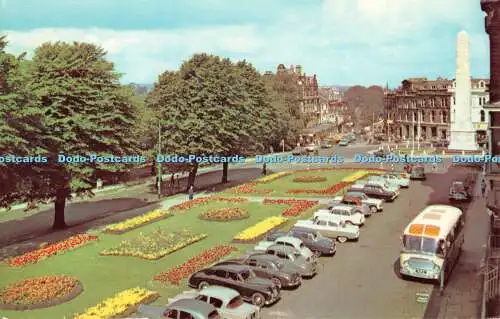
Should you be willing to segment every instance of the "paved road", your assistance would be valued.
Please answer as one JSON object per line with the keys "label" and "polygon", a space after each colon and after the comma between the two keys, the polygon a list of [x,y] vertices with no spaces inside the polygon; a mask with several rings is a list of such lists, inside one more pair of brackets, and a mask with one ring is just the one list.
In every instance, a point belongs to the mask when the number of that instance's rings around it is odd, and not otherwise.
{"label": "paved road", "polygon": [[[306,282],[295,291],[284,291],[282,300],[272,307],[264,309],[264,318],[320,319],[343,318],[423,318],[427,304],[417,302],[416,293],[432,294],[433,285],[427,283],[404,281],[397,276],[396,267],[400,249],[400,236],[403,229],[414,216],[428,204],[446,203],[449,184],[453,179],[465,176],[466,172],[462,169],[454,169],[445,174],[431,174],[426,182],[414,182],[408,190],[403,190],[401,196],[393,203],[386,203],[384,213],[370,217],[363,228],[359,242],[340,244],[336,256],[322,258],[323,270],[314,278]],[[451,279],[451,283],[461,276],[455,273]],[[437,318],[437,314],[428,314],[430,318]],[[435,308],[439,312],[439,302]]]}

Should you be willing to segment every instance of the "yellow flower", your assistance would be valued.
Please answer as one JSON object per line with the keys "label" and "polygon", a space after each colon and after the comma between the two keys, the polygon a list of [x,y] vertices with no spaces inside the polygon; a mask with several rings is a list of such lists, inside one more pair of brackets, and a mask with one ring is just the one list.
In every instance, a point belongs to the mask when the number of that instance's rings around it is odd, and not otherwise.
{"label": "yellow flower", "polygon": [[282,224],[288,220],[284,217],[278,216],[274,216],[266,219],[244,230],[235,236],[234,239],[239,240],[251,240],[256,238],[264,234],[277,226]]}
{"label": "yellow flower", "polygon": [[122,222],[110,225],[105,228],[105,231],[123,231],[128,229],[133,228],[157,219],[165,217],[170,216],[170,212],[163,210],[155,210],[145,214],[122,221]]}
{"label": "yellow flower", "polygon": [[369,175],[373,174],[373,172],[372,171],[360,170],[342,179],[344,180],[341,181],[351,183],[364,178]]}
{"label": "yellow flower", "polygon": [[277,179],[291,174],[291,172],[283,171],[285,172],[280,172],[269,175],[261,178],[257,180],[257,182],[262,183],[267,183],[273,181]]}
{"label": "yellow flower", "polygon": [[74,319],[106,319],[119,316],[125,313],[132,307],[136,306],[141,303],[148,302],[148,303],[159,297],[159,293],[138,287],[123,291],[112,297],[105,300],[99,304],[86,310],[86,312],[82,314],[78,314],[74,316]]}

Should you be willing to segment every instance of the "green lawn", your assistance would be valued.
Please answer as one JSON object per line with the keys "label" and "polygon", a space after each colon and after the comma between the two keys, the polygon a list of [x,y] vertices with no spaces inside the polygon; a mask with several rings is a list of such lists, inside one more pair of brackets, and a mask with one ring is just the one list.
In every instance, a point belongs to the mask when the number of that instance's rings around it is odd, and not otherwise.
{"label": "green lawn", "polygon": [[[237,233],[269,216],[278,215],[289,206],[283,205],[264,205],[258,202],[242,203],[212,202],[178,213],[174,216],[120,235],[105,234],[99,231],[92,232],[100,237],[99,241],[58,256],[54,256],[35,264],[19,268],[12,268],[0,264],[0,288],[11,282],[34,276],[62,274],[75,276],[83,283],[85,290],[82,294],[73,300],[64,304],[49,308],[25,312],[5,311],[0,309],[0,314],[10,319],[72,318],[73,313],[80,312],[123,290],[137,286],[143,287],[157,291],[161,294],[161,298],[154,303],[165,304],[168,298],[181,291],[187,289],[187,285],[164,287],[151,280],[154,275],[182,263],[191,257],[217,244],[229,243]],[[99,256],[100,251],[114,247],[124,240],[130,240],[142,233],[149,233],[158,228],[170,231],[177,231],[187,228],[196,233],[206,233],[209,237],[155,261],[148,261],[133,257]],[[199,213],[209,208],[239,207],[249,209],[250,215],[249,219],[227,222],[215,222],[205,221],[198,218]],[[243,250],[249,249],[252,245],[235,245]],[[286,181],[281,189],[285,189]]]}
{"label": "green lawn", "polygon": [[[293,194],[287,193],[288,190],[295,189],[320,190],[328,188],[340,182],[345,177],[354,173],[356,171],[344,170],[346,171],[336,170],[310,170],[312,171],[296,172],[287,176],[281,177],[269,183],[256,184],[255,187],[256,191],[263,190],[272,190],[272,192],[265,195],[243,194],[235,194],[228,190],[224,192],[224,195],[252,196],[291,197],[299,197],[303,198],[312,197],[320,197],[323,195],[317,194]],[[294,182],[293,179],[300,176],[320,176],[328,178],[323,182],[312,183]]]}

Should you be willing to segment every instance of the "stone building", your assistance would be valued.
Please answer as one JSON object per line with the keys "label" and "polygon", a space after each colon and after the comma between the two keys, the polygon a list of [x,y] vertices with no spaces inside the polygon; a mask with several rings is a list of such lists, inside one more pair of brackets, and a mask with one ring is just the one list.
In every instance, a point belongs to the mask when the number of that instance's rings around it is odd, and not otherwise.
{"label": "stone building", "polygon": [[[385,90],[384,95],[384,105],[389,135],[405,139],[410,139],[419,137],[418,126],[420,122],[420,137],[425,140],[435,140],[448,139],[450,134],[450,124],[453,114],[452,110],[455,103],[454,93],[455,81],[438,77],[435,81],[424,78],[409,78],[403,81],[400,87],[395,90]],[[479,138],[484,138],[488,113],[483,108],[488,102],[487,86],[489,82],[487,79],[472,79],[472,118],[473,124],[477,131]]]}
{"label": "stone building", "polygon": [[292,65],[287,69],[283,64],[279,64],[277,68],[277,74],[284,73],[288,73],[296,77],[297,83],[299,86],[299,91],[300,109],[304,120],[308,127],[319,124],[321,115],[319,88],[316,74],[308,76],[304,73],[300,65]]}

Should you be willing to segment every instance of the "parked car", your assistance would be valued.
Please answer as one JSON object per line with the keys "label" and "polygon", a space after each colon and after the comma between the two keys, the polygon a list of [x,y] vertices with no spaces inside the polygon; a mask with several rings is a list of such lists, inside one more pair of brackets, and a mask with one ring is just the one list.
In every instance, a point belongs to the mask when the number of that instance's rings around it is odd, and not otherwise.
{"label": "parked car", "polygon": [[348,204],[353,204],[354,200],[358,200],[369,207],[372,213],[378,212],[383,210],[383,200],[375,198],[368,197],[367,195],[362,192],[348,192],[342,196],[335,197],[328,203],[328,207],[331,208],[337,204],[341,203]]}
{"label": "parked car", "polygon": [[320,147],[323,149],[327,149],[332,147],[331,143],[330,145],[328,141],[325,140],[320,142]]}
{"label": "parked car", "polygon": [[349,144],[349,140],[345,139],[343,139],[339,141],[338,145],[341,146],[348,146]]}
{"label": "parked car", "polygon": [[272,304],[281,298],[279,287],[273,281],[258,277],[250,267],[243,265],[218,265],[198,271],[191,275],[188,280],[188,287],[202,289],[212,285],[218,285],[230,288],[239,292],[244,300],[250,302],[255,305],[260,307],[266,305]]}
{"label": "parked car", "polygon": [[292,155],[297,156],[303,155],[307,155],[308,153],[306,149],[302,147],[298,146],[299,147],[295,147],[292,151]]}
{"label": "parked car", "polygon": [[317,272],[317,262],[310,259],[305,258],[299,251],[292,247],[280,245],[273,245],[268,248],[265,252],[259,252],[257,251],[251,252],[251,257],[255,254],[260,254],[264,253],[278,257],[283,260],[291,262],[298,267],[298,270],[302,277],[313,277]]}
{"label": "parked car", "polygon": [[365,221],[364,213],[359,208],[361,207],[350,205],[340,204],[335,206],[330,209],[321,209],[314,213],[314,218],[320,216],[327,215],[325,216],[334,215],[339,216],[340,219],[348,224],[354,224],[352,225],[362,226]]}
{"label": "parked car", "polygon": [[396,190],[400,190],[401,186],[400,185],[397,181],[391,180],[389,180],[385,178],[380,175],[372,175],[374,176],[370,176],[366,179],[370,182],[376,182],[378,183],[387,185],[388,188],[391,188]]}
{"label": "parked car", "polygon": [[332,205],[329,205],[328,209],[331,209],[336,206],[348,206],[362,214],[366,217],[370,217],[373,213],[372,210],[369,205],[368,205],[357,198],[353,198],[347,197],[345,199],[343,198],[339,203],[335,203],[335,205],[331,200]]}
{"label": "parked car", "polygon": [[349,192],[354,191],[360,191],[364,193],[369,197],[378,198],[390,202],[394,201],[399,195],[399,190],[392,188],[388,184],[384,184],[373,181],[371,182],[369,182],[351,185]]}
{"label": "parked car", "polygon": [[349,240],[357,240],[360,234],[359,227],[355,225],[349,225],[342,221],[341,217],[334,215],[323,215],[313,219],[314,220],[300,220],[296,222],[295,227],[305,228],[317,231],[321,233],[324,236],[337,239],[339,242],[343,243]]}
{"label": "parked car", "polygon": [[225,319],[246,319],[253,318],[258,319],[261,317],[260,312],[260,308],[254,305],[244,302],[238,291],[226,287],[213,285],[215,286],[210,286],[199,291],[195,290],[186,291],[174,297],[169,299],[169,304],[170,304],[182,299],[194,299],[213,305],[218,311],[220,316]]}
{"label": "parked car", "polygon": [[293,247],[299,251],[300,251],[302,255],[306,258],[317,259],[317,254],[315,254],[298,238],[291,236],[285,235],[274,239],[268,236],[265,241],[260,241],[254,248],[254,250],[259,251],[265,251],[269,247],[273,245],[283,245]]}
{"label": "parked car", "polygon": [[332,255],[336,253],[336,248],[335,241],[323,236],[318,232],[300,228],[294,227],[288,232],[281,232],[277,231],[272,233],[268,235],[268,239],[277,238],[284,235],[293,236],[297,238],[301,239],[305,246],[309,248],[311,251],[315,252],[319,255]]}
{"label": "parked car", "polygon": [[174,302],[165,307],[161,307],[145,305],[140,305],[138,309],[138,313],[146,315],[151,319],[156,319],[173,318],[177,319],[181,318],[204,319],[222,319],[216,308],[211,304],[195,299],[181,299]]}
{"label": "parked car", "polygon": [[290,269],[286,272],[282,270],[285,268],[283,263],[279,263],[276,261],[269,258],[260,258],[257,256],[229,259],[216,264],[221,265],[236,264],[249,266],[256,274],[257,276],[271,280],[281,288],[284,287],[295,287],[301,285],[301,275],[297,271],[293,271]]}
{"label": "parked car", "polygon": [[386,174],[380,175],[380,177],[391,183],[396,184],[403,188],[408,188],[410,183],[410,181],[409,177],[405,174],[401,174],[389,173],[390,174]]}
{"label": "parked car", "polygon": [[465,183],[462,181],[454,181],[450,187],[449,194],[449,199],[452,201],[469,201],[473,198],[472,197],[470,190],[470,186]]}
{"label": "parked car", "polygon": [[425,170],[424,166],[420,165],[416,165],[418,166],[412,166],[411,168],[410,179],[413,180],[425,180],[426,178]]}
{"label": "parked car", "polygon": [[310,144],[309,144],[305,147],[308,152],[314,152],[318,150],[318,148],[316,144],[312,143]]}
{"label": "parked car", "polygon": [[388,153],[387,151],[383,149],[379,149],[373,153],[374,156],[381,157],[387,157],[385,156],[389,155],[389,151]]}

